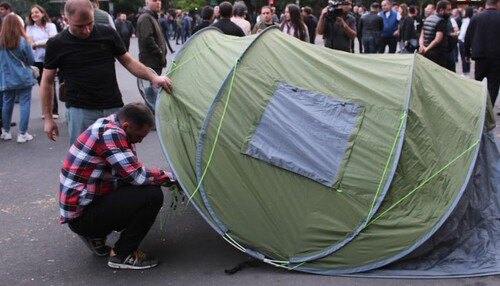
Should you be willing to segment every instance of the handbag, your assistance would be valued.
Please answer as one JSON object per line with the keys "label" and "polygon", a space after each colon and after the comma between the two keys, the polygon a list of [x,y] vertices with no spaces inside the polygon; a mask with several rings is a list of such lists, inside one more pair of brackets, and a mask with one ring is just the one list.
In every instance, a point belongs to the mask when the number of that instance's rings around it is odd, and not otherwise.
{"label": "handbag", "polygon": [[[34,66],[30,66],[30,67],[32,70],[33,75],[36,80],[40,75],[40,71],[38,67]],[[26,64],[21,60],[10,50],[9,51],[9,52],[16,60],[20,62],[24,69],[25,67],[26,69]]]}

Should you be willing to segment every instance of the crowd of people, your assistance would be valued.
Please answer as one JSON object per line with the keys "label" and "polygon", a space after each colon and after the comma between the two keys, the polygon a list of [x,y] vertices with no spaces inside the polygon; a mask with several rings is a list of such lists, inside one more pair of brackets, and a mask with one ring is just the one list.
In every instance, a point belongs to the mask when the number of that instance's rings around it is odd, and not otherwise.
{"label": "crowd of people", "polygon": [[[419,53],[453,72],[460,53],[463,74],[468,77],[471,58],[475,60],[475,80],[481,80],[486,77],[491,101],[495,102],[500,82],[500,38],[496,33],[500,24],[500,0],[487,0],[484,12],[470,8],[452,10],[449,2],[444,0],[426,6],[422,18],[418,7],[392,3],[388,0],[372,3],[368,12],[363,6],[353,5],[351,0],[332,1],[322,9],[317,19],[311,8],[288,3],[278,17],[275,7],[263,6],[254,19],[249,19],[247,7],[241,1],[234,4],[225,1],[214,7],[206,6],[195,16],[179,9],[162,13],[161,0],[147,0],[138,15],[118,13],[116,19],[99,8],[99,0],[68,0],[64,7],[64,17],[51,19],[42,6],[33,4],[25,20],[13,12],[9,2],[0,2],[0,82],[1,140],[11,140],[12,115],[15,102],[19,101],[20,119],[16,142],[22,143],[32,140],[33,136],[28,134],[32,87],[39,83],[44,130],[48,138],[55,141],[58,136],[58,126],[56,121],[59,117],[57,93],[65,100],[70,149],[60,176],[60,220],[79,236],[96,255],[108,257],[108,266],[113,268],[144,269],[157,266],[158,260],[139,251],[138,246],[153,223],[163,201],[160,185],[170,186],[176,183],[172,174],[158,169],[145,168],[136,158],[135,144],[140,143],[154,125],[153,115],[149,107],[141,103],[124,105],[116,77],[115,64],[116,60],[132,74],[170,92],[172,81],[161,73],[166,66],[167,51],[173,52],[169,40],[184,43],[191,35],[210,25],[228,35],[242,37],[259,33],[274,25],[284,33],[301,41],[314,44],[318,35],[323,38],[325,47],[346,52],[354,52],[354,41],[359,40],[359,53]],[[106,245],[106,237],[112,230],[122,231],[113,249]],[[139,55],[137,60],[129,54],[130,37],[138,38]],[[61,86],[56,89],[56,76]]]}

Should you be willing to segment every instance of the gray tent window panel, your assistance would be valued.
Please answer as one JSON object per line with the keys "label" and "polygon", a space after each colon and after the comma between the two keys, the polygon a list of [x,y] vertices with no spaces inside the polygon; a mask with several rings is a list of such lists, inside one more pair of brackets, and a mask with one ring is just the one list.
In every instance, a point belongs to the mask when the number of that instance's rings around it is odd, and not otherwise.
{"label": "gray tent window panel", "polygon": [[339,167],[346,151],[346,147],[361,110],[360,106],[356,104],[343,102],[316,92],[298,88],[281,82],[277,87],[260,120],[254,133],[248,143],[245,154],[273,165],[301,175],[316,181],[324,185],[331,187],[335,181]]}

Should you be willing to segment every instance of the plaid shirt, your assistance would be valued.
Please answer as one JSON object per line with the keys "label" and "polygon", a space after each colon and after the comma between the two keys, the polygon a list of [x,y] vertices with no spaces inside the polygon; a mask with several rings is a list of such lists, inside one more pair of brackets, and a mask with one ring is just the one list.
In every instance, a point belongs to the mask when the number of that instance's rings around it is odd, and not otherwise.
{"label": "plaid shirt", "polygon": [[116,190],[123,183],[135,185],[161,185],[174,176],[159,169],[147,169],[136,158],[135,145],[128,142],[126,134],[121,127],[116,114],[98,120],[79,136],[76,142],[72,145],[64,162],[60,176],[60,222],[65,223],[78,217],[84,209],[88,205],[94,200]]}

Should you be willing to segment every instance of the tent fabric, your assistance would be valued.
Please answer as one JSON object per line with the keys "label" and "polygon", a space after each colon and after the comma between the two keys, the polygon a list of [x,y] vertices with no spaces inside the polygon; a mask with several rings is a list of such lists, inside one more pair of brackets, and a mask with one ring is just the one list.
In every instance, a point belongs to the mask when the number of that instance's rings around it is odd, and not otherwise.
{"label": "tent fabric", "polygon": [[346,147],[361,109],[359,105],[336,100],[330,97],[282,83],[280,83],[271,98],[246,148],[245,154],[273,165],[293,172],[314,180],[327,186],[332,186],[346,149]]}
{"label": "tent fabric", "polygon": [[[156,103],[157,131],[166,157],[182,186],[203,218],[232,245],[252,256],[274,265],[306,272],[335,275],[372,270],[401,260],[437,235],[461,200],[474,170],[482,161],[478,154],[485,122],[486,90],[481,83],[461,78],[418,55],[356,55],[323,48],[299,41],[271,27],[257,36],[238,38],[224,35],[214,28],[207,28],[195,34],[177,54],[168,71],[174,83],[172,94],[160,93]],[[493,176],[484,179],[491,184]],[[481,187],[480,191],[492,191]]]}

